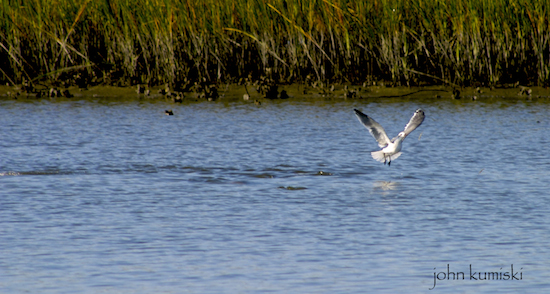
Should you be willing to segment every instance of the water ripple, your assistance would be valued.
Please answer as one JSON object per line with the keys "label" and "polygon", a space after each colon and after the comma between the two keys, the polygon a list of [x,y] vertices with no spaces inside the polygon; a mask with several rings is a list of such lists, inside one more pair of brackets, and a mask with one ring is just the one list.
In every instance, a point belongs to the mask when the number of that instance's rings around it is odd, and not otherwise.
{"label": "water ripple", "polygon": [[[392,99],[309,102],[291,101],[267,101],[260,107],[250,107],[244,102],[199,103],[176,105],[165,102],[91,102],[83,100],[28,102],[0,101],[0,268],[0,292],[58,293],[63,292],[94,293],[176,293],[251,293],[261,292],[296,293],[363,293],[367,290],[386,293],[427,291],[433,284],[434,271],[445,271],[448,264],[459,272],[471,265],[487,273],[511,265],[523,269],[524,280],[477,283],[470,281],[438,281],[438,293],[511,291],[541,293],[548,287],[549,260],[548,235],[550,205],[548,171],[550,156],[546,153],[548,104],[505,100],[499,103],[455,101],[429,98],[425,100]],[[378,148],[376,143],[353,115],[353,108],[362,108],[393,134],[401,130],[413,111],[420,106],[426,111],[426,122],[404,142],[403,155],[389,167],[371,159],[369,152]],[[165,117],[163,109],[173,109],[175,116]]]}

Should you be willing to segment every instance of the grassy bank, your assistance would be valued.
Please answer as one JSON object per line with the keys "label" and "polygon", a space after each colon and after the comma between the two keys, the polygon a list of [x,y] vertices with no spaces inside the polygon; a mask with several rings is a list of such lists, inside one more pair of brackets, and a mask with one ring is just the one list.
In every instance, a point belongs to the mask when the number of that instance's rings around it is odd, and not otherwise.
{"label": "grassy bank", "polygon": [[195,81],[232,81],[249,77],[253,80],[263,76],[279,82],[336,81],[359,83],[386,80],[396,85],[415,85],[425,83],[451,83],[461,85],[492,85],[517,82],[524,84],[548,85],[550,80],[550,33],[549,26],[550,6],[548,0],[452,0],[447,1],[395,0],[348,1],[344,0],[271,0],[267,1],[197,0],[180,1],[170,0],[24,0],[0,0],[0,80],[4,83],[38,82],[43,80],[64,81],[74,84],[104,84],[127,85],[139,83],[160,84],[169,83],[173,86],[183,88]]}

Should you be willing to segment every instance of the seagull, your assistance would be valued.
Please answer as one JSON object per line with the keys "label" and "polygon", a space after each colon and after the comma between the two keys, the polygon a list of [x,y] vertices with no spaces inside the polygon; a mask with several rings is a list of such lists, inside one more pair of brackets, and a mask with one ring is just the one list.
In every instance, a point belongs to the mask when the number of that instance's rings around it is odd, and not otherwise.
{"label": "seagull", "polygon": [[372,158],[390,166],[392,160],[396,159],[401,155],[402,143],[405,138],[420,125],[421,125],[425,117],[424,111],[419,108],[415,112],[405,127],[403,131],[398,134],[398,136],[390,140],[382,126],[373,119],[356,109],[354,109],[355,113],[359,120],[369,131],[376,140],[379,146],[383,150],[371,152]]}

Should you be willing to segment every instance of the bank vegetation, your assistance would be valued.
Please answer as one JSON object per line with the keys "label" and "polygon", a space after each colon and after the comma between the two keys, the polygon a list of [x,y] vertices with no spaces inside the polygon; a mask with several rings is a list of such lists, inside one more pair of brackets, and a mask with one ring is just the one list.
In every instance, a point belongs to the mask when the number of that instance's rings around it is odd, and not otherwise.
{"label": "bank vegetation", "polygon": [[228,82],[269,78],[281,83],[317,81],[323,82],[368,83],[384,80],[393,85],[453,84],[464,86],[493,85],[519,82],[523,84],[548,86],[550,78],[550,33],[549,26],[550,6],[548,0],[373,0],[361,1],[339,0],[182,0],[0,0],[0,79],[4,84],[37,83],[48,81],[76,84],[149,85],[168,84],[183,87],[197,81]]}

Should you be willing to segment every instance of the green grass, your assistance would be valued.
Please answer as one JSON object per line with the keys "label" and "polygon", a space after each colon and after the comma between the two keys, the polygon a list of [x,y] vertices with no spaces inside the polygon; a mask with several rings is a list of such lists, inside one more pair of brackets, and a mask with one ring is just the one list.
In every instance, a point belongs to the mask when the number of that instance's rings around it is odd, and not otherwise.
{"label": "green grass", "polygon": [[395,85],[412,85],[426,83],[450,83],[462,85],[493,85],[518,81],[524,84],[548,85],[550,81],[550,32],[549,27],[550,3],[546,0],[384,0],[362,1],[330,0],[243,0],[189,0],[185,1],[163,0],[69,0],[0,0],[0,80],[5,83],[47,80],[128,85],[138,83],[183,85],[195,81],[234,81],[240,78],[259,79],[262,75],[283,82],[317,80],[325,82],[346,81],[357,83],[382,79],[390,81]]}

